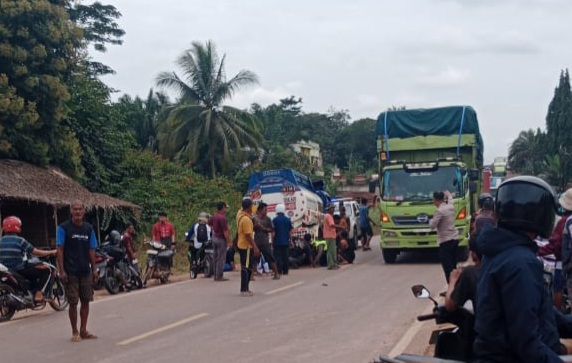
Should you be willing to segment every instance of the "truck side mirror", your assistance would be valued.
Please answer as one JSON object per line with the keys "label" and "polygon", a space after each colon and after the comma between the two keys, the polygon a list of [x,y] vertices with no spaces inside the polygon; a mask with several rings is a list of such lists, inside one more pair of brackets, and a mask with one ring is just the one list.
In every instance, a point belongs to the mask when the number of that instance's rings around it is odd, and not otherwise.
{"label": "truck side mirror", "polygon": [[474,181],[479,180],[479,170],[477,169],[469,169],[468,172],[468,176],[469,180]]}
{"label": "truck side mirror", "polygon": [[377,180],[375,181],[370,181],[369,184],[369,193],[375,193],[377,185]]}

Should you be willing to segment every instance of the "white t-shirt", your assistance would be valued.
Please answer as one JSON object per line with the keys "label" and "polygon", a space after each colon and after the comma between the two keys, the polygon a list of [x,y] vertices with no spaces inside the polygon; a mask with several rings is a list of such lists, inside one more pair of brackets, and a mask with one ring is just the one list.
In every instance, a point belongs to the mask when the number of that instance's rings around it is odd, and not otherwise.
{"label": "white t-shirt", "polygon": [[[197,231],[198,225],[201,223],[196,223],[193,228],[193,243],[195,248],[199,249],[202,247],[203,243],[199,242],[197,239]],[[211,227],[207,224],[205,224],[205,225],[207,229],[207,233],[209,240],[212,238],[212,231]]]}

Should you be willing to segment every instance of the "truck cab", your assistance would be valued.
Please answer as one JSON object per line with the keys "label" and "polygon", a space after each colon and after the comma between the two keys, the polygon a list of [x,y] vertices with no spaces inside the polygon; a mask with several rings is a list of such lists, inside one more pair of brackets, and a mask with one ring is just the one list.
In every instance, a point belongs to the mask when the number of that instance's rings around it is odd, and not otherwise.
{"label": "truck cab", "polygon": [[394,162],[384,169],[381,179],[381,244],[384,260],[388,263],[393,263],[400,252],[408,249],[423,248],[437,248],[436,231],[429,228],[429,223],[436,208],[433,203],[433,191],[448,190],[453,198],[447,202],[454,204],[456,216],[455,225],[458,231],[461,242],[466,245],[470,224],[470,202],[469,179],[465,164],[452,158],[430,162],[414,163]]}

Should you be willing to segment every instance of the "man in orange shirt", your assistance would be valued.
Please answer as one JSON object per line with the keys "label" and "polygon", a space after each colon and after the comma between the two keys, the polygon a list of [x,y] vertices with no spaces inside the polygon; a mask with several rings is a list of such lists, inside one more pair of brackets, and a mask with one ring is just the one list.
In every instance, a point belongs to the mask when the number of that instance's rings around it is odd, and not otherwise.
{"label": "man in orange shirt", "polygon": [[323,236],[326,241],[327,251],[327,262],[328,270],[335,270],[339,269],[337,249],[336,240],[337,233],[336,228],[343,228],[343,227],[334,223],[333,215],[335,208],[335,204],[328,204],[327,209],[327,214],[324,215],[323,230]]}
{"label": "man in orange shirt", "polygon": [[251,251],[253,251],[255,256],[259,256],[259,250],[254,241],[254,231],[252,217],[252,200],[247,198],[242,200],[242,210],[237,215],[237,249],[240,255],[241,273],[241,287],[240,292],[241,296],[252,296],[253,294],[249,289],[249,284],[251,277],[252,271],[250,267],[251,259]]}

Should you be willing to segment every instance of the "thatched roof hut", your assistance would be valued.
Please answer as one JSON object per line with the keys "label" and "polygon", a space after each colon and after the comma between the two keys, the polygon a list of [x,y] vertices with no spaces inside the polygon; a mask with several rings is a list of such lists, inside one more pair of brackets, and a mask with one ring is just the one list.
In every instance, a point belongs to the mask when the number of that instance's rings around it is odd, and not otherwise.
{"label": "thatched roof hut", "polygon": [[[23,236],[33,241],[40,241],[40,244],[48,244],[53,241],[55,234],[55,226],[69,216],[69,205],[76,200],[81,200],[87,208],[95,213],[96,218],[98,218],[100,209],[106,211],[124,209],[130,210],[134,214],[141,209],[138,205],[103,194],[91,192],[55,167],[42,168],[24,162],[6,159],[0,159],[0,217],[13,214],[18,216],[23,220],[24,228]],[[98,220],[93,223],[99,224]]]}
{"label": "thatched roof hut", "polygon": [[82,200],[88,209],[97,208],[110,209],[119,208],[140,209],[140,207],[132,203],[111,197],[107,195],[91,192],[56,168],[52,167],[44,168],[32,165],[24,162],[6,159],[0,159],[0,201],[7,200],[16,200],[47,204],[56,207],[68,206],[75,200]]}

